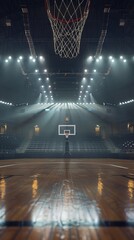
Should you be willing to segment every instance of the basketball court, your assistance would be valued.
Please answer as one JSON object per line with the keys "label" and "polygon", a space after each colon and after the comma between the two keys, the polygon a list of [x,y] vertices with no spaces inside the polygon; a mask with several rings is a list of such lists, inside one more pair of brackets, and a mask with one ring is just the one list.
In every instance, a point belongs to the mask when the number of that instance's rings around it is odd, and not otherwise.
{"label": "basketball court", "polygon": [[43,0],[37,1],[15,0],[13,1],[1,1],[0,18],[0,69],[1,73],[0,90],[0,219],[0,240],[114,240],[134,240],[134,234],[134,116],[133,112],[134,97],[133,93],[134,59],[131,55],[134,48],[133,41],[134,35],[133,28],[134,18],[133,20],[134,6],[131,0],[126,1],[106,0]]}
{"label": "basketball court", "polygon": [[0,181],[0,195],[1,199],[0,224],[0,239],[12,240],[28,239],[26,240],[35,239],[91,239],[95,240],[106,239],[133,239],[134,235],[133,227],[134,205],[133,199],[134,195],[134,172],[133,161],[129,160],[107,159],[21,159],[15,160],[5,160],[0,162],[0,170],[1,174]]}

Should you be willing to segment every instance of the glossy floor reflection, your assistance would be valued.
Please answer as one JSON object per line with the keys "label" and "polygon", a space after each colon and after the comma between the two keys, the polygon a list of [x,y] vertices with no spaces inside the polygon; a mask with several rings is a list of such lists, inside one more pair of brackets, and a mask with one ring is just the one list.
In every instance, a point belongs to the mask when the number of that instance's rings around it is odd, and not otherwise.
{"label": "glossy floor reflection", "polygon": [[50,239],[99,239],[134,239],[134,160],[104,159],[20,159],[18,160],[0,160],[0,239],[4,240],[13,239],[37,240]]}

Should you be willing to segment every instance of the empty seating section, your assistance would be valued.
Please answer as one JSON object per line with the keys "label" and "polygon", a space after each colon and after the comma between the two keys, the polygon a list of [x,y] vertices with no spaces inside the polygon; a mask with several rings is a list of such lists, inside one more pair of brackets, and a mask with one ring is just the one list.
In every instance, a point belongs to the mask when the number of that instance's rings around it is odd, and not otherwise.
{"label": "empty seating section", "polygon": [[[83,152],[81,153],[96,152],[108,152],[107,146],[105,144],[104,140],[100,137],[93,136],[85,139],[78,138],[77,136],[72,136],[74,137],[69,137],[69,149],[70,153],[75,153]],[[64,153],[65,149],[65,137],[58,136],[52,139],[42,136],[34,136],[28,146],[26,150],[26,153],[40,152],[57,152]]]}
{"label": "empty seating section", "polygon": [[27,147],[26,152],[27,153],[38,152],[42,153],[40,152],[63,152],[64,150],[64,138],[62,142],[61,138],[59,139],[55,138],[51,139],[50,138],[46,138],[43,136],[34,136],[31,140],[31,141]]}
{"label": "empty seating section", "polygon": [[12,153],[16,151],[16,148],[20,146],[22,139],[21,141],[21,137],[14,135],[10,134],[12,135],[6,134],[0,134],[0,153]]}
{"label": "empty seating section", "polygon": [[84,153],[92,152],[96,153],[103,152],[109,152],[104,140],[99,136],[90,136],[85,139],[79,139],[79,141],[77,140],[70,141],[69,145],[70,147],[70,152],[86,152]]}
{"label": "empty seating section", "polygon": [[[112,149],[111,152],[106,142],[107,141],[100,136],[91,135],[85,137],[81,137],[78,135],[75,136],[69,136],[69,151],[72,156],[72,157],[79,154],[79,156],[84,156],[92,153],[103,154],[112,153]],[[25,150],[25,154],[32,154],[36,153],[47,154],[56,154],[62,156],[65,152],[65,147],[66,141],[64,136],[57,136],[49,138],[51,137],[49,136],[40,135],[38,136],[33,136],[31,140],[29,141],[27,146]],[[16,149],[18,149],[21,145],[24,140],[23,138],[18,135],[6,134],[0,134],[0,153],[4,154],[15,153],[16,153]],[[129,153],[134,153],[134,135],[132,134],[126,134],[124,135],[115,135],[110,137],[110,140],[113,144],[118,150],[118,152]]]}
{"label": "empty seating section", "polygon": [[134,135],[132,134],[126,134],[124,135],[112,136],[111,139],[115,145],[120,151],[121,152],[134,152]]}

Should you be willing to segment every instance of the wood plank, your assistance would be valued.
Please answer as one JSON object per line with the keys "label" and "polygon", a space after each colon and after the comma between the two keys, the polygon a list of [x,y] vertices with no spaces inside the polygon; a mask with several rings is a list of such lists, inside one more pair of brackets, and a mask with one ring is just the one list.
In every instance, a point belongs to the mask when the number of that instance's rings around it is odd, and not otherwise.
{"label": "wood plank", "polygon": [[99,240],[106,240],[115,239],[130,240],[134,239],[134,220],[133,216],[134,208],[134,162],[131,160],[105,159],[18,159],[13,160],[0,160],[0,225],[1,223],[0,236],[0,240],[19,240],[23,239],[27,240],[59,239],[77,239],[84,240],[88,239]]}

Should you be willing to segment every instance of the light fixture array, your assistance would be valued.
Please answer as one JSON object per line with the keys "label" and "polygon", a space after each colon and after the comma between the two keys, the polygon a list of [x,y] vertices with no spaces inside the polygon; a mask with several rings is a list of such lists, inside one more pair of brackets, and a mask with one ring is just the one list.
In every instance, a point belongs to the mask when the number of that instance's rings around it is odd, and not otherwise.
{"label": "light fixture array", "polygon": [[[27,61],[28,60],[31,64],[35,64],[33,66],[35,67],[33,72],[25,73],[26,76],[31,75],[33,75],[37,77],[37,81],[39,84],[39,90],[42,95],[43,100],[44,98],[43,102],[46,103],[50,102],[51,104],[54,101],[52,91],[52,87],[50,83],[50,78],[48,76],[48,71],[45,67],[43,70],[43,65],[45,61],[45,58],[42,56],[32,57],[34,56],[25,57],[21,55],[19,57],[15,58],[11,57],[13,56],[3,57],[5,58],[0,57],[0,62],[4,62],[7,65],[11,65],[9,64],[15,61],[21,68],[23,68],[25,60]],[[36,62],[37,64],[38,68],[40,63],[42,68],[41,72],[37,67],[36,69],[36,67]],[[45,79],[44,77],[45,75]]]}
{"label": "light fixture array", "polygon": [[120,101],[119,106],[129,104],[134,102],[134,99],[132,99],[127,101],[121,102]]}
{"label": "light fixture array", "polygon": [[[96,76],[100,74],[101,75],[106,75],[106,73],[100,73],[98,69],[97,71],[97,68],[101,62],[102,64],[104,60],[108,62],[109,68],[109,69],[117,63],[118,63],[118,61],[124,65],[125,65],[130,62],[134,63],[134,56],[128,57],[123,56],[123,55],[116,57],[115,57],[111,55],[109,56],[97,56],[99,57],[89,56],[87,59],[87,64],[86,62],[87,68],[84,69],[83,73],[83,77],[80,84],[80,88],[79,92],[78,101],[79,105],[81,103],[90,103],[89,98],[90,93],[92,93],[92,85],[95,79],[95,75]],[[91,68],[91,64],[93,64],[92,66]]]}
{"label": "light fixture array", "polygon": [[0,100],[0,104],[8,105],[9,106],[13,106],[13,104],[9,102],[7,102]]}

